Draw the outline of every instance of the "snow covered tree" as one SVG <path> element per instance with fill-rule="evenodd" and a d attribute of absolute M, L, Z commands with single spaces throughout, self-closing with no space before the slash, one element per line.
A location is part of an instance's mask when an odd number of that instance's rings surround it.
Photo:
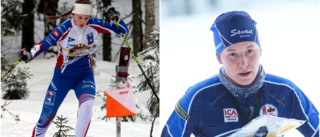
<path fill-rule="evenodd" d="M 2 35 L 1 42 L 1 75 L 2 75 L 9 71 L 13 66 L 12 62 L 10 62 L 6 59 L 12 58 L 7 56 L 8 54 L 8 50 L 13 46 L 12 43 L 17 39 L 18 35 L 22 28 L 21 24 L 23 23 L 24 15 L 21 14 L 22 10 L 22 5 L 25 1 L 17 0 L 2 0 L 1 3 L 1 37 Z M 29 72 L 27 68 L 15 68 L 2 79 L 1 80 L 1 91 L 2 91 L 1 95 L 4 100 L 4 104 L 1 104 L 1 108 L 2 112 L 8 112 L 12 116 L 15 121 L 19 121 L 19 115 L 12 114 L 6 107 L 15 99 L 24 99 L 29 96 L 29 92 L 27 86 L 26 79 L 30 76 Z M 5 113 L 1 113 L 1 118 L 3 117 Z"/>
<path fill-rule="evenodd" d="M 60 116 L 62 117 L 57 116 L 57 119 L 54 121 L 53 122 L 59 130 L 56 132 L 55 133 L 53 137 L 63 137 L 68 136 L 67 134 L 70 130 L 74 130 L 74 128 L 70 126 L 65 125 L 69 122 L 67 119 L 67 117 L 63 117 L 63 115 Z"/>
<path fill-rule="evenodd" d="M 30 75 L 28 69 L 26 68 L 20 69 L 22 68 L 16 68 L 11 71 L 5 78 L 1 79 L 2 85 L 1 83 L 2 97 L 4 99 L 24 99 L 28 97 L 29 96 L 29 92 L 27 86 L 26 80 Z M 22 6 L 23 1 L 13 1 L 3 0 L 5 1 L 1 1 L 2 10 L 1 17 L 2 17 L 1 24 L 1 34 L 3 37 L 8 36 L 15 36 L 21 29 L 22 20 L 23 16 L 21 16 Z M 2 75 L 10 70 L 13 66 L 13 64 L 6 59 L 5 56 L 7 55 L 6 51 L 11 48 L 12 45 L 6 45 L 2 37 L 1 42 L 1 47 L 2 45 L 1 52 L 1 73 Z"/>
<path fill-rule="evenodd" d="M 152 34 L 151 40 L 147 44 L 151 46 L 140 53 L 141 56 L 140 56 L 143 60 L 143 62 L 141 63 L 147 77 L 156 93 L 157 94 L 159 94 L 160 83 L 159 72 L 159 32 L 155 29 Z M 152 136 L 153 126 L 155 121 L 158 116 L 159 118 L 159 103 L 155 95 L 151 91 L 151 95 L 148 101 L 148 108 L 153 118 L 152 125 L 150 133 L 150 136 Z M 138 77 L 142 79 L 138 86 L 140 92 L 141 91 L 150 91 L 151 89 L 143 75 L 144 74 L 140 74 Z"/>
<path fill-rule="evenodd" d="M 16 122 L 20 121 L 19 115 L 16 115 L 9 111 L 6 107 L 7 106 L 14 100 L 12 99 L 26 99 L 29 95 L 29 91 L 27 87 L 26 79 L 30 76 L 29 72 L 25 67 L 24 69 L 18 68 L 19 69 L 14 69 L 9 73 L 2 79 L 1 80 L 1 85 L 2 97 L 4 100 L 4 104 L 1 104 L 1 108 L 2 112 L 8 112 L 13 118 Z M 1 57 L 1 76 L 14 66 L 8 62 L 4 57 Z M 1 113 L 1 119 L 4 115 L 4 113 Z"/>
<path fill-rule="evenodd" d="M 12 35 L 16 32 L 19 32 L 22 28 L 21 23 L 22 25 L 22 19 L 21 21 L 22 16 L 21 13 L 22 9 L 22 5 L 23 1 L 17 0 L 2 0 L 1 3 L 1 10 L 2 8 L 1 15 L 1 19 L 2 17 L 1 24 L 1 35 L 3 36 Z"/>
<path fill-rule="evenodd" d="M 10 100 L 17 99 L 25 99 L 28 97 L 30 92 L 27 87 L 27 83 L 26 79 L 29 78 L 30 78 L 31 75 L 29 73 L 28 68 L 23 68 L 17 67 L 19 68 L 12 69 L 10 73 L 7 74 L 5 78 L 1 79 L 2 85 L 1 83 L 2 97 L 4 99 Z M 14 66 L 13 64 L 8 62 L 6 59 L 2 57 L 1 60 L 1 69 L 2 75 L 7 72 Z"/>

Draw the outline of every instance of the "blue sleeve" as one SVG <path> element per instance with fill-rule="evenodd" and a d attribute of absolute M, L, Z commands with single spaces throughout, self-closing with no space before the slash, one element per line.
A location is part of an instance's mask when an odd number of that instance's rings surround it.
<path fill-rule="evenodd" d="M 194 96 L 194 91 L 196 91 L 190 88 L 186 93 L 177 103 L 173 112 L 169 118 L 162 132 L 161 137 L 190 137 L 190 136 L 196 128 L 197 122 L 197 117 L 200 115 L 196 114 L 200 111 L 194 111 L 193 107 L 194 108 L 198 109 L 198 107 L 193 105 L 195 94 Z"/>
<path fill-rule="evenodd" d="M 117 27 L 115 23 L 114 25 L 114 22 L 107 22 L 106 20 L 99 18 L 90 18 L 88 22 L 89 23 L 87 24 L 93 28 L 99 32 L 97 33 L 103 33 L 116 34 L 120 34 L 120 32 L 121 30 L 121 32 L 124 34 L 128 32 L 128 29 L 125 23 L 121 20 L 119 21 L 118 26 L 119 24 L 120 31 Z"/>
<path fill-rule="evenodd" d="M 302 135 L 303 134 L 305 136 L 312 137 L 316 136 L 317 137 L 319 136 L 319 113 L 315 107 L 312 103 L 307 97 L 298 87 L 294 87 L 298 100 L 295 102 L 297 107 L 295 109 L 293 116 L 293 118 L 301 120 L 306 120 L 306 122 L 301 126 L 298 129 Z"/>
<path fill-rule="evenodd" d="M 41 41 L 38 44 L 34 45 L 30 52 L 32 53 L 32 59 L 36 58 L 37 56 L 48 49 L 49 47 L 53 45 L 61 39 L 64 35 L 65 34 L 69 31 L 72 26 L 71 24 L 71 20 L 68 20 L 58 26 L 48 35 Z"/>

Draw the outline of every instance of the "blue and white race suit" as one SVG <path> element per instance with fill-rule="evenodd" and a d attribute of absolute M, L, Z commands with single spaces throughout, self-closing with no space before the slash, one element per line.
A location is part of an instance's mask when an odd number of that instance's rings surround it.
<path fill-rule="evenodd" d="M 73 19 L 68 20 L 58 26 L 47 36 L 40 42 L 31 49 L 32 59 L 36 58 L 40 54 L 54 44 L 59 44 L 59 52 L 53 78 L 49 85 L 44 102 L 41 114 L 39 120 L 34 128 L 32 136 L 39 137 L 45 136 L 47 129 L 54 118 L 60 106 L 69 90 L 73 89 L 79 101 L 79 112 L 75 135 L 81 137 L 85 136 L 89 127 L 91 119 L 92 108 L 95 97 L 95 83 L 91 66 L 91 55 L 95 49 L 94 42 L 99 33 L 120 34 L 120 33 L 116 25 L 112 22 L 108 22 L 99 18 L 90 18 L 86 26 L 81 29 L 74 24 Z M 119 26 L 122 33 L 127 33 L 128 29 L 125 23 L 121 19 L 119 22 Z"/>

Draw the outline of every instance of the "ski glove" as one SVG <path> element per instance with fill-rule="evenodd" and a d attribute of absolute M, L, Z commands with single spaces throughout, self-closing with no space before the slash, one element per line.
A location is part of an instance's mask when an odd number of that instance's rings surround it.
<path fill-rule="evenodd" d="M 118 22 L 120 21 L 119 15 L 118 17 L 116 10 L 111 6 L 109 4 L 105 9 L 105 11 L 107 18 L 111 19 L 112 21 L 115 20 Z"/>
<path fill-rule="evenodd" d="M 19 55 L 20 60 L 25 61 L 23 62 L 27 63 L 31 61 L 31 53 L 30 52 L 25 49 L 27 48 L 23 48 L 22 50 L 21 48 L 21 51 Z"/>

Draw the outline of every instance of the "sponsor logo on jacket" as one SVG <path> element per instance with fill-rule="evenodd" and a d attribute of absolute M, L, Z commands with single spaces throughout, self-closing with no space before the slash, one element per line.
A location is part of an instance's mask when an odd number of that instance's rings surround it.
<path fill-rule="evenodd" d="M 75 39 L 71 37 L 68 37 L 68 42 L 74 41 Z"/>
<path fill-rule="evenodd" d="M 179 100 L 175 107 L 175 111 L 179 116 L 181 118 L 186 121 L 188 121 L 188 120 L 190 117 L 188 113 L 184 110 L 180 104 L 180 100 Z"/>
<path fill-rule="evenodd" d="M 278 116 L 278 111 L 276 107 L 274 105 L 270 104 L 265 104 L 265 105 L 261 107 L 259 112 L 260 116 L 263 115 Z"/>
<path fill-rule="evenodd" d="M 225 108 L 224 110 L 223 108 L 224 116 L 224 122 L 238 122 L 238 114 L 236 110 L 237 109 L 231 108 Z"/>
<path fill-rule="evenodd" d="M 53 33 L 53 34 L 57 39 L 60 35 L 60 34 L 56 29 Z"/>

